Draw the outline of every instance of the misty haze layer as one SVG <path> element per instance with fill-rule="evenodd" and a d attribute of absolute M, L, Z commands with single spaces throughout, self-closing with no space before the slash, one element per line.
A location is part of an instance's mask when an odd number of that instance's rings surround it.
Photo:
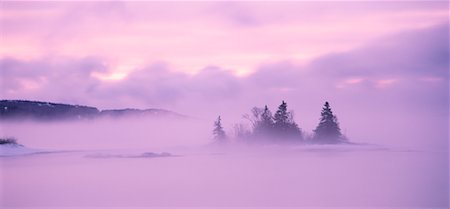
<path fill-rule="evenodd" d="M 262 149 L 242 148 L 235 150 L 191 150 L 173 149 L 165 150 L 178 154 L 172 157 L 123 157 L 127 156 L 139 156 L 145 150 L 77 152 L 31 155 L 24 157 L 14 157 L 2 158 L 2 206 L 14 208 L 19 206 L 55 208 L 60 207 L 195 207 L 319 207 L 370 208 L 374 207 L 401 208 L 448 208 L 448 193 L 447 162 L 442 161 L 448 154 L 419 151 L 338 147 L 322 147 L 288 149 L 276 147 Z"/>
<path fill-rule="evenodd" d="M 187 119 L 142 117 L 98 118 L 94 120 L 14 121 L 0 120 L 0 139 L 16 138 L 23 146 L 0 145 L 0 208 L 35 207 L 188 207 L 324 207 L 363 208 L 368 207 L 449 208 L 449 5 L 448 1 L 414 2 L 64 2 L 31 2 L 1 1 L 0 6 L 0 100 L 28 100 L 91 106 L 100 109 L 164 109 L 191 117 Z M 252 125 L 243 117 L 255 107 L 275 110 L 282 101 L 288 101 L 289 115 L 305 136 L 312 134 L 321 120 L 321 109 L 325 101 L 329 101 L 338 119 L 340 130 L 352 144 L 326 145 L 309 145 L 249 144 L 237 142 L 234 137 L 236 124 Z M 213 143 L 213 133 L 229 136 L 231 142 L 221 146 Z M 214 122 L 220 114 L 221 128 L 214 132 Z"/>
<path fill-rule="evenodd" d="M 0 158 L 1 166 L 1 202 L 4 207 L 147 207 L 315 207 L 342 207 L 367 208 L 371 207 L 446 208 L 448 204 L 448 155 L 445 151 L 374 145 L 262 145 L 235 143 L 219 146 L 210 143 L 212 124 L 196 120 L 155 120 L 130 119 L 126 120 L 107 120 L 39 123 L 35 122 L 2 123 L 3 133 L 16 136 L 31 149 L 27 154 Z"/>

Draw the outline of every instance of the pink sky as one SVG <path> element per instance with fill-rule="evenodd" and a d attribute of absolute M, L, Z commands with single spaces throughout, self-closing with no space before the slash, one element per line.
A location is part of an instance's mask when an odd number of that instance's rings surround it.
<path fill-rule="evenodd" d="M 252 72 L 261 64 L 287 59 L 299 63 L 307 63 L 318 56 L 325 54 L 352 50 L 378 38 L 410 29 L 419 29 L 443 23 L 448 20 L 448 9 L 445 2 L 394 2 L 374 3 L 352 2 L 322 2 L 318 3 L 306 2 L 263 3 L 259 2 L 171 2 L 167 3 L 153 2 L 85 2 L 79 3 L 57 2 L 3 2 L 1 7 L 2 39 L 1 55 L 23 60 L 44 59 L 51 57 L 61 57 L 82 58 L 88 56 L 99 57 L 111 71 L 107 73 L 92 73 L 95 77 L 104 80 L 122 78 L 132 71 L 141 66 L 155 62 L 166 62 L 173 70 L 191 73 L 197 72 L 203 68 L 211 65 L 218 66 L 239 75 Z"/>
<path fill-rule="evenodd" d="M 379 121 L 387 120 L 383 116 L 394 114 L 403 121 L 412 121 L 408 112 L 414 112 L 423 121 L 431 120 L 435 129 L 438 122 L 432 118 L 448 114 L 448 30 L 449 26 L 448 1 L 420 2 L 282 2 L 78 2 L 23 2 L 1 1 L 0 6 L 0 18 L 1 98 L 39 100 L 82 104 L 106 108 L 136 107 L 141 108 L 160 107 L 213 120 L 219 113 L 225 115 L 224 120 L 230 123 L 254 106 L 269 105 L 273 110 L 283 99 L 288 101 L 289 107 L 296 110 L 296 118 L 301 126 L 309 131 L 316 125 L 321 104 L 328 99 L 336 110 L 342 124 L 352 130 L 359 130 L 362 136 L 365 128 L 378 125 L 361 122 L 361 115 L 369 110 Z M 404 124 L 406 130 L 419 124 Z M 435 133 L 432 128 L 421 134 Z M 356 131 L 348 134 L 359 135 Z"/>

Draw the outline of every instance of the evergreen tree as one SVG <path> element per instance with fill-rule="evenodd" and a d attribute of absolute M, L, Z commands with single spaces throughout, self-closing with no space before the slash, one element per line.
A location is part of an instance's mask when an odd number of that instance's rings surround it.
<path fill-rule="evenodd" d="M 274 124 L 273 117 L 271 112 L 266 105 L 262 111 L 260 111 L 260 115 L 256 118 L 260 118 L 259 119 L 256 123 L 254 130 L 255 135 L 262 136 L 260 135 L 268 136 L 273 132 L 273 128 Z"/>
<path fill-rule="evenodd" d="M 293 119 L 293 113 L 287 110 L 287 103 L 284 101 L 281 102 L 283 103 L 279 106 L 277 111 L 274 116 L 274 129 L 275 133 L 278 137 L 287 138 L 300 138 L 300 140 L 302 135 L 300 129 Z"/>
<path fill-rule="evenodd" d="M 288 119 L 289 117 L 287 109 L 287 103 L 284 101 L 282 101 L 282 103 L 278 108 L 274 116 L 275 127 L 280 131 L 285 131 L 283 130 L 287 128 Z"/>
<path fill-rule="evenodd" d="M 221 118 L 219 115 L 217 119 L 214 123 L 214 127 L 213 132 L 214 140 L 218 142 L 225 142 L 227 137 L 226 138 L 226 134 L 222 126 L 221 122 Z"/>
<path fill-rule="evenodd" d="M 325 102 L 324 106 L 321 112 L 321 116 L 320 121 L 318 125 L 314 131 L 314 135 L 313 140 L 318 143 L 338 143 L 342 141 L 344 137 L 342 136 L 337 118 L 333 113 L 330 106 L 328 102 Z"/>

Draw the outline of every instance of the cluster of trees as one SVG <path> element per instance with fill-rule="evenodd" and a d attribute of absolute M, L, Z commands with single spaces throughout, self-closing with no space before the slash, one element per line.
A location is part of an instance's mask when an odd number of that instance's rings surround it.
<path fill-rule="evenodd" d="M 47 102 L 20 100 L 0 100 L 0 121 L 5 120 L 28 120 L 28 119 L 40 121 L 74 120 L 93 119 L 108 117 L 113 118 L 138 117 L 158 117 L 180 118 L 186 118 L 186 116 L 166 110 L 160 109 L 132 109 L 128 108 L 124 109 L 120 109 L 100 110 L 95 107 Z"/>
<path fill-rule="evenodd" d="M 0 100 L 0 120 L 16 120 L 31 119 L 43 121 L 62 120 L 68 120 L 72 119 L 76 120 L 81 119 L 89 119 L 93 118 L 101 112 L 97 108 L 85 106 L 64 104 L 56 103 L 35 101 L 19 100 Z"/>
<path fill-rule="evenodd" d="M 332 111 L 329 103 L 325 102 L 321 112 L 320 120 L 312 136 L 306 137 L 295 121 L 293 112 L 288 110 L 286 101 L 282 101 L 274 115 L 267 106 L 267 105 L 263 108 L 254 107 L 251 111 L 251 113 L 243 116 L 251 122 L 251 128 L 250 130 L 242 124 L 235 125 L 235 138 L 236 138 L 250 142 L 274 142 L 278 143 L 291 142 L 304 142 L 324 144 L 332 144 L 348 141 L 342 133 L 336 116 Z M 226 143 L 229 139 L 226 134 L 222 125 L 221 116 L 214 122 L 214 128 L 213 133 L 215 142 Z"/>
<path fill-rule="evenodd" d="M 9 137 L 5 137 L 7 138 L 0 138 L 0 145 L 20 145 L 15 138 Z"/>

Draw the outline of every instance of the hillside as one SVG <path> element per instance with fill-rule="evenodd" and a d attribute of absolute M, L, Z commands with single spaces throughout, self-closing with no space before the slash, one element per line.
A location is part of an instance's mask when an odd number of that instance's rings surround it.
<path fill-rule="evenodd" d="M 78 120 L 102 118 L 109 117 L 113 118 L 136 117 L 158 117 L 181 118 L 186 117 L 180 114 L 166 110 L 160 109 L 146 109 L 142 110 L 138 109 L 129 109 L 131 108 L 123 109 L 99 110 L 98 108 L 89 106 L 55 103 L 38 101 L 16 100 L 0 100 L 0 120 L 23 120 L 27 119 L 43 121 L 60 120 Z"/>

